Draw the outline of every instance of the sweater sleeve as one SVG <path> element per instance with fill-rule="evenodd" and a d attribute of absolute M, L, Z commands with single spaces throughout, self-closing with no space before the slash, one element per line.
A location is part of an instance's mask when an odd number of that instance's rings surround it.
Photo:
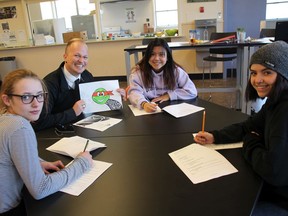
<path fill-rule="evenodd" d="M 177 66 L 176 73 L 176 89 L 172 91 L 173 90 L 169 90 L 168 93 L 171 101 L 172 100 L 186 100 L 193 99 L 197 97 L 197 91 L 195 86 L 191 79 L 190 79 L 188 75 L 182 68 L 178 67 Z"/>
<path fill-rule="evenodd" d="M 142 80 L 140 71 L 134 71 L 130 76 L 129 81 L 129 85 L 130 87 L 128 92 L 129 98 L 129 100 L 131 104 L 139 109 L 144 109 L 141 107 L 141 103 L 145 101 L 147 101 L 148 103 L 147 97 L 145 92 L 145 88 Z"/>
<path fill-rule="evenodd" d="M 90 168 L 89 162 L 86 158 L 82 157 L 77 157 L 74 161 L 69 167 L 65 168 L 60 171 L 50 174 L 46 175 L 42 169 L 38 156 L 37 145 L 35 134 L 31 126 L 29 127 L 23 127 L 14 132 L 13 136 L 11 136 L 10 145 L 11 158 L 20 176 L 27 188 L 31 194 L 35 199 L 40 199 L 60 190 L 62 188 L 68 185 L 72 182 L 78 178 L 86 171 Z"/>

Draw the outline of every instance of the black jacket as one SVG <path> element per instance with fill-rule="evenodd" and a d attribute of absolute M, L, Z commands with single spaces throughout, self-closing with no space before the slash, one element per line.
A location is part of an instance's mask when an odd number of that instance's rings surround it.
<path fill-rule="evenodd" d="M 215 143 L 225 143 L 241 141 L 243 140 L 243 156 L 251 165 L 255 172 L 263 178 L 266 187 L 270 188 L 266 191 L 269 191 L 278 197 L 279 196 L 283 198 L 282 201 L 285 201 L 288 205 L 288 91 L 283 91 L 277 104 L 270 104 L 269 98 L 267 101 L 259 112 L 244 122 L 229 126 L 219 131 L 213 131 L 212 133 L 215 139 Z M 271 198 L 273 200 L 273 194 Z"/>
<path fill-rule="evenodd" d="M 45 77 L 44 80 L 48 90 L 48 97 L 49 99 L 48 104 L 48 108 L 47 112 L 44 105 L 42 112 L 39 118 L 36 122 L 32 123 L 32 125 L 35 131 L 38 131 L 43 129 L 52 127 L 58 124 L 66 124 L 76 120 L 77 117 L 72 107 L 73 107 L 74 103 L 80 99 L 79 90 L 78 88 L 73 89 L 69 88 L 68 84 L 66 80 L 62 69 L 64 66 L 64 62 L 62 62 L 58 69 L 52 72 Z M 94 81 L 92 74 L 86 70 L 81 74 L 81 78 L 80 82 L 89 82 Z"/>

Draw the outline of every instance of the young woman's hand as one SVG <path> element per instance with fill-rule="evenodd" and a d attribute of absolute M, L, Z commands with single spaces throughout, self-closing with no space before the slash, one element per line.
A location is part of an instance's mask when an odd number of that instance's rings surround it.
<path fill-rule="evenodd" d="M 59 161 L 49 162 L 43 161 L 39 162 L 41 163 L 41 166 L 45 174 L 48 174 L 52 172 L 56 172 L 64 168 L 65 167 L 63 163 L 61 162 L 63 161 L 57 160 Z"/>
<path fill-rule="evenodd" d="M 151 101 L 156 103 L 157 102 L 162 103 L 162 102 L 170 100 L 169 94 L 165 94 L 161 96 L 153 99 L 153 100 Z"/>
<path fill-rule="evenodd" d="M 157 107 L 158 105 L 157 104 L 153 102 L 149 103 L 150 102 L 146 102 L 143 104 L 143 108 L 146 112 L 150 113 L 155 112 L 157 111 Z"/>
<path fill-rule="evenodd" d="M 203 132 L 202 131 L 198 132 L 194 137 L 194 141 L 197 143 L 202 144 L 211 144 L 215 142 L 213 134 L 207 132 Z"/>
<path fill-rule="evenodd" d="M 89 162 L 91 166 L 93 165 L 93 161 L 92 156 L 89 151 L 84 151 L 86 152 L 82 152 L 78 154 L 78 156 L 82 156 L 86 158 Z"/>

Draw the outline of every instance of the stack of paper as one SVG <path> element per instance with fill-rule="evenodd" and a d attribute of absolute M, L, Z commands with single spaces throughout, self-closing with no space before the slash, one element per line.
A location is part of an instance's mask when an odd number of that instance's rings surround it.
<path fill-rule="evenodd" d="M 81 151 L 82 153 L 84 149 L 87 141 L 87 139 L 78 136 L 74 136 L 72 137 L 66 138 L 66 137 L 59 140 L 59 141 L 47 148 L 46 149 L 52 152 L 53 152 L 69 156 L 75 158 Z M 106 147 L 106 145 L 95 141 L 89 140 L 89 143 L 86 149 L 86 151 L 92 151 L 97 149 Z"/>

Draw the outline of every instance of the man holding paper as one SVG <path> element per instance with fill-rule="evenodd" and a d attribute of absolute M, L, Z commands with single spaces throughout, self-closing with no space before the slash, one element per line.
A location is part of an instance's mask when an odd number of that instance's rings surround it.
<path fill-rule="evenodd" d="M 46 113 L 44 108 L 41 114 L 39 120 L 33 123 L 32 125 L 36 131 L 55 126 L 59 124 L 64 125 L 76 120 L 79 115 L 83 112 L 86 106 L 84 100 L 80 100 L 78 85 L 79 83 L 88 82 L 94 81 L 93 75 L 86 69 L 88 62 L 88 48 L 86 44 L 82 39 L 78 38 L 74 38 L 67 43 L 64 55 L 63 56 L 65 61 L 60 64 L 59 68 L 47 75 L 44 79 L 45 84 L 47 85 L 49 102 L 48 103 L 48 109 Z"/>

